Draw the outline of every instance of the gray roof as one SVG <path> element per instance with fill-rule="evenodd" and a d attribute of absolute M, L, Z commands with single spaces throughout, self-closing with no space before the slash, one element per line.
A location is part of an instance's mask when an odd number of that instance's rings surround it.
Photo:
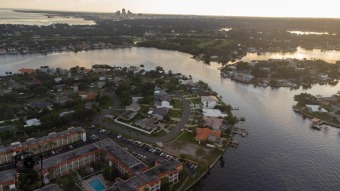
<path fill-rule="evenodd" d="M 108 189 L 108 191 L 133 191 L 137 190 L 138 187 L 145 183 L 151 182 L 157 180 L 159 175 L 164 173 L 167 172 L 175 170 L 177 166 L 177 165 L 181 163 L 173 159 L 168 160 L 162 162 L 162 163 L 150 169 L 141 175 L 135 176 L 125 181 L 121 180 L 118 179 L 119 183 L 118 181 L 112 188 Z"/>
<path fill-rule="evenodd" d="M 40 109 L 50 107 L 51 107 L 54 105 L 50 102 L 33 102 L 29 104 L 31 107 Z"/>
<path fill-rule="evenodd" d="M 50 168 L 56 165 L 63 163 L 67 161 L 85 154 L 92 151 L 98 150 L 98 149 L 94 144 L 90 144 L 83 147 L 78 148 L 65 153 L 60 154 L 50 158 L 43 160 L 43 168 L 46 169 Z M 40 165 L 35 166 L 39 169 L 40 169 Z"/>
<path fill-rule="evenodd" d="M 168 114 L 168 108 L 160 107 L 162 108 L 154 108 L 152 112 L 152 115 L 156 115 L 164 117 L 165 116 Z"/>
<path fill-rule="evenodd" d="M 105 139 L 105 140 L 95 143 L 97 146 L 104 149 L 110 154 L 116 158 L 126 166 L 131 169 L 136 166 L 144 163 L 142 163 L 142 162 L 132 155 L 127 151 L 121 147 L 116 143 L 110 139 Z M 139 171 L 135 171 L 136 174 Z M 145 168 L 145 165 L 144 166 Z"/>
<path fill-rule="evenodd" d="M 5 171 L 1 171 L 0 174 L 0 183 L 8 182 L 10 181 L 14 181 L 16 176 L 16 170 L 12 169 L 12 170 Z"/>
<path fill-rule="evenodd" d="M 60 189 L 58 185 L 56 184 L 51 184 L 49 185 L 48 185 L 42 188 L 35 190 L 36 191 L 60 191 Z"/>

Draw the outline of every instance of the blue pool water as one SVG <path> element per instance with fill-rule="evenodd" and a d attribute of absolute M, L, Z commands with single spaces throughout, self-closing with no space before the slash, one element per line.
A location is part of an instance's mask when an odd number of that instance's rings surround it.
<path fill-rule="evenodd" d="M 93 189 L 97 191 L 101 191 L 105 189 L 105 187 L 101 181 L 97 178 L 95 179 L 94 179 L 88 182 L 88 183 Z"/>

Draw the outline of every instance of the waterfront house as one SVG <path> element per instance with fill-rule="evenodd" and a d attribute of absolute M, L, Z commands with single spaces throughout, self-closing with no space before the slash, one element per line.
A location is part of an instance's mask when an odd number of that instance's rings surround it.
<path fill-rule="evenodd" d="M 203 117 L 204 125 L 205 126 L 207 126 L 213 128 L 213 130 L 220 130 L 223 124 L 223 119 L 219 118 L 211 117 Z"/>
<path fill-rule="evenodd" d="M 154 123 L 156 122 L 155 119 L 151 118 L 145 118 L 140 120 L 139 119 L 136 123 L 135 121 L 135 124 L 143 128 L 145 128 L 149 130 L 152 129 L 154 129 L 158 126 Z"/>
<path fill-rule="evenodd" d="M 214 142 L 221 137 L 221 132 L 219 131 L 212 130 L 208 128 L 198 128 L 196 129 L 196 133 L 195 140 L 198 141 L 209 141 Z"/>
<path fill-rule="evenodd" d="M 214 96 L 201 96 L 201 100 L 202 108 L 212 109 L 217 105 L 218 99 Z"/>
<path fill-rule="evenodd" d="M 226 117 L 229 116 L 225 113 L 222 113 L 219 109 L 202 109 L 203 113 L 203 116 L 208 117 Z"/>
<path fill-rule="evenodd" d="M 306 105 L 307 108 L 312 112 L 328 112 L 328 111 L 324 109 L 319 105 Z"/>

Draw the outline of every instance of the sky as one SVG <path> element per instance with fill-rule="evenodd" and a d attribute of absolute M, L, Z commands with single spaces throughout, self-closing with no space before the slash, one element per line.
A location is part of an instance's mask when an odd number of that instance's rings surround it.
<path fill-rule="evenodd" d="M 40 9 L 47 10 L 79 11 L 96 12 L 114 12 L 123 8 L 131 11 L 135 13 L 176 14 L 195 15 L 247 16 L 284 17 L 310 17 L 333 18 L 340 18 L 340 0 L 0 0 L 0 8 Z"/>

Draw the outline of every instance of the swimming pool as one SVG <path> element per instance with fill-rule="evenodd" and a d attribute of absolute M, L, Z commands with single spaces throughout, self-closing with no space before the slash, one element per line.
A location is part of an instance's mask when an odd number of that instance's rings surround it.
<path fill-rule="evenodd" d="M 101 182 L 99 178 L 95 178 L 97 179 L 94 179 L 88 182 L 88 183 L 93 189 L 97 191 L 101 191 L 105 189 L 105 187 L 102 182 Z"/>

